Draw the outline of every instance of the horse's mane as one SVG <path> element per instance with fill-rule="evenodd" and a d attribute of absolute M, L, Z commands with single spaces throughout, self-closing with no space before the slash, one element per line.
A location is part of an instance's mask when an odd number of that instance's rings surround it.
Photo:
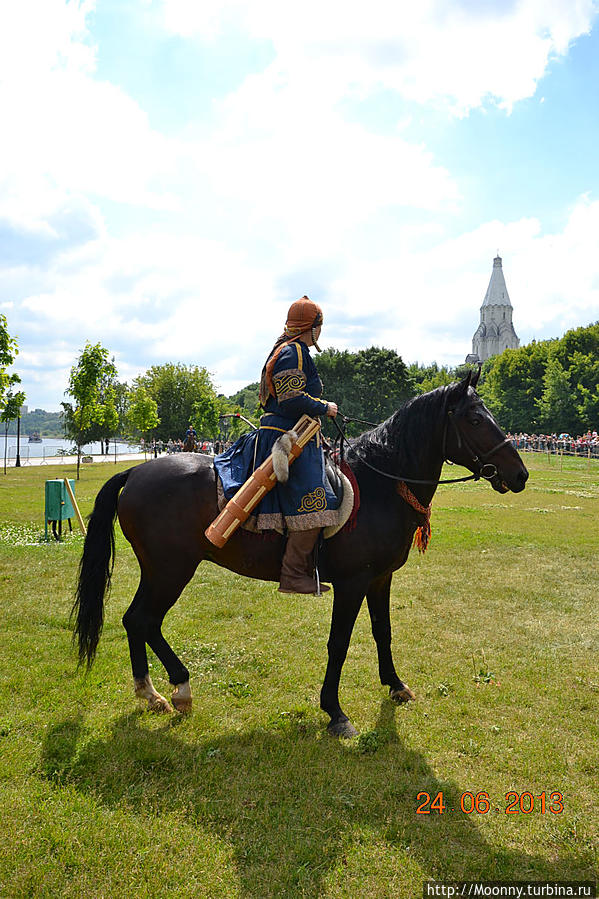
<path fill-rule="evenodd" d="M 429 441 L 446 407 L 447 387 L 443 386 L 408 400 L 386 420 L 372 430 L 365 433 L 351 442 L 350 456 L 362 458 L 372 465 L 382 468 L 388 472 L 411 471 L 417 463 L 422 461 L 423 451 L 423 441 Z"/>

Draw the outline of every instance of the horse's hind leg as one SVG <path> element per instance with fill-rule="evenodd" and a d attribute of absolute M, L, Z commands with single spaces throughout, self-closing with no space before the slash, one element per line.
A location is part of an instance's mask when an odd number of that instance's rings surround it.
<path fill-rule="evenodd" d="M 402 682 L 395 670 L 391 650 L 390 597 L 390 590 L 392 575 L 385 575 L 371 584 L 367 592 L 367 600 L 371 621 L 372 633 L 376 643 L 381 684 L 389 686 L 390 697 L 398 702 L 405 702 L 416 698 L 408 686 Z"/>
<path fill-rule="evenodd" d="M 177 581 L 173 582 L 172 569 L 164 570 L 160 574 L 144 572 L 135 599 L 122 620 L 128 635 L 136 695 L 148 700 L 148 707 L 154 711 L 172 711 L 171 704 L 154 689 L 149 676 L 146 649 L 148 644 L 166 669 L 171 684 L 175 688 L 171 698 L 174 706 L 181 712 L 191 712 L 192 698 L 189 683 L 189 671 L 172 649 L 164 637 L 161 629 L 165 615 L 179 597 L 183 589 L 193 575 L 196 566 L 189 567 L 184 576 L 185 565 L 174 566 L 180 570 Z"/>
<path fill-rule="evenodd" d="M 127 633 L 134 683 L 135 694 L 140 699 L 147 701 L 148 709 L 157 712 L 173 712 L 172 707 L 166 698 L 156 691 L 152 683 L 149 673 L 146 645 L 145 626 L 146 613 L 144 607 L 144 583 L 142 579 L 133 601 L 123 617 L 122 621 Z"/>

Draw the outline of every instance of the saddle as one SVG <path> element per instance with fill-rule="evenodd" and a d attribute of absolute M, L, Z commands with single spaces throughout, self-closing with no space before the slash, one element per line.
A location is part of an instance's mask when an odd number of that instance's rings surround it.
<path fill-rule="evenodd" d="M 345 489 L 340 468 L 335 464 L 333 462 L 328 454 L 325 454 L 325 474 L 328 485 L 340 503 L 343 500 L 344 490 Z"/>
<path fill-rule="evenodd" d="M 351 480 L 342 470 L 340 466 L 333 461 L 329 454 L 325 450 L 325 476 L 330 488 L 340 502 L 338 512 L 339 516 L 337 524 L 324 528 L 323 533 L 324 539 L 329 539 L 339 532 L 350 520 L 355 518 L 360 502 L 358 489 L 354 478 L 355 490 Z"/>

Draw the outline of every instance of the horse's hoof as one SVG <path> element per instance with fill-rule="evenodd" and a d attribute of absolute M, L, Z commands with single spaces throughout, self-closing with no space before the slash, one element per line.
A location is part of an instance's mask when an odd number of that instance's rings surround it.
<path fill-rule="evenodd" d="M 329 723 L 326 731 L 332 736 L 339 737 L 343 739 L 349 739 L 358 735 L 358 731 L 351 723 L 348 719 L 347 719 Z"/>
<path fill-rule="evenodd" d="M 171 697 L 171 700 L 176 710 L 183 715 L 187 715 L 191 713 L 192 709 L 192 696 L 190 688 L 189 681 L 176 685 Z"/>
<path fill-rule="evenodd" d="M 174 708 L 175 706 L 176 711 L 183 715 L 187 715 L 191 714 L 192 710 L 192 700 L 180 698 L 173 695 L 171 698 Z"/>
<path fill-rule="evenodd" d="M 173 708 L 166 698 L 160 695 L 156 695 L 148 699 L 148 710 L 152 712 L 160 714 L 169 713 L 173 713 Z"/>
<path fill-rule="evenodd" d="M 390 688 L 390 698 L 397 703 L 403 703 L 416 700 L 416 696 L 407 685 L 404 684 L 401 688 Z"/>

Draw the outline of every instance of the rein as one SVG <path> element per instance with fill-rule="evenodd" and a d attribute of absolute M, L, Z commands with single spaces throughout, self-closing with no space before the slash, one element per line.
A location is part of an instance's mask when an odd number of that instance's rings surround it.
<path fill-rule="evenodd" d="M 459 450 L 463 445 L 472 457 L 472 462 L 478 466 L 478 471 L 468 476 L 457 478 L 430 480 L 410 478 L 384 471 L 369 463 L 348 441 L 343 430 L 339 425 L 335 418 L 332 419 L 339 433 L 342 454 L 344 443 L 364 465 L 376 473 L 389 479 L 412 484 L 431 485 L 460 483 L 472 480 L 476 481 L 482 478 L 490 481 L 498 474 L 496 466 L 492 463 L 487 462 L 488 458 L 511 441 L 507 437 L 486 453 L 477 453 L 471 446 L 461 432 L 454 418 L 454 413 L 449 410 L 443 434 L 443 458 L 446 462 L 446 448 L 448 424 L 450 421 L 455 429 Z M 357 419 L 353 419 L 343 416 L 344 424 L 354 421 L 369 424 L 373 424 Z"/>
<path fill-rule="evenodd" d="M 477 471 L 471 475 L 459 478 L 429 480 L 410 478 L 383 471 L 370 463 L 348 442 L 344 431 L 334 417 L 333 421 L 339 434 L 340 443 L 339 456 L 342 462 L 344 443 L 352 451 L 359 461 L 376 473 L 389 479 L 396 481 L 396 490 L 400 497 L 424 518 L 422 524 L 417 527 L 414 534 L 414 544 L 421 554 L 425 552 L 431 539 L 431 520 L 432 503 L 424 507 L 410 489 L 407 484 L 436 485 L 466 482 L 472 480 L 476 481 L 482 478 L 491 481 L 498 473 L 496 466 L 487 460 L 510 441 L 507 437 L 485 453 L 477 452 L 470 444 L 458 426 L 453 411 L 449 409 L 443 432 L 442 448 L 443 460 L 448 461 L 446 448 L 449 423 L 453 426 L 457 440 L 458 450 L 464 447 L 472 458 L 472 463 L 477 467 Z M 357 419 L 351 419 L 343 416 L 344 426 L 353 421 L 368 424 L 372 423 Z"/>

